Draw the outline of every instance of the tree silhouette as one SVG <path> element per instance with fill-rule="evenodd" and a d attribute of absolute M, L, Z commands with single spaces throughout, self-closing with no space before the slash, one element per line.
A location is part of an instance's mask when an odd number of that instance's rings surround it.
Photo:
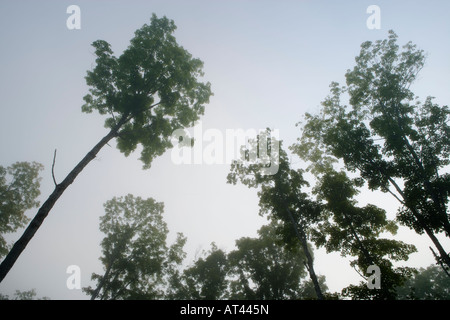
<path fill-rule="evenodd" d="M 174 130 L 192 125 L 204 112 L 204 105 L 208 102 L 211 95 L 210 84 L 199 82 L 197 78 L 201 77 L 203 64 L 199 59 L 192 58 L 191 54 L 178 44 L 173 34 L 176 28 L 174 22 L 165 17 L 159 18 L 153 15 L 150 23 L 137 30 L 128 47 L 118 59 L 114 56 L 109 44 L 102 40 L 95 41 L 93 45 L 97 57 L 95 68 L 87 73 L 86 82 L 90 86 L 89 93 L 84 98 L 85 103 L 81 111 L 89 113 L 95 111 L 106 116 L 105 127 L 111 130 L 86 155 L 65 178 L 61 183 L 55 185 L 55 189 L 41 207 L 23 234 L 0 265 L 0 280 L 1 282 L 41 225 L 58 199 L 78 175 L 106 144 L 113 139 L 117 139 L 117 148 L 127 156 L 139 145 L 143 146 L 140 159 L 143 163 L 145 168 L 149 168 L 153 159 L 162 154 L 168 148 L 172 147 L 171 136 Z"/>
<path fill-rule="evenodd" d="M 101 217 L 100 230 L 106 235 L 101 243 L 103 255 L 100 259 L 104 266 L 105 271 L 103 275 L 93 274 L 92 279 L 97 281 L 96 289 L 89 287 L 83 290 L 90 295 L 92 300 L 97 299 L 105 300 L 126 299 L 157 299 L 164 295 L 165 280 L 168 276 L 182 261 L 185 255 L 182 249 L 186 241 L 183 235 L 179 234 L 174 244 L 169 247 L 166 243 L 167 236 L 169 231 L 163 219 L 163 203 L 158 203 L 153 198 L 143 199 L 130 194 L 124 197 L 115 197 L 105 203 L 105 215 Z"/>
<path fill-rule="evenodd" d="M 25 211 L 39 206 L 39 202 L 35 199 L 40 195 L 40 181 L 39 172 L 44 168 L 41 164 L 34 162 L 16 162 L 6 168 L 0 165 L 0 258 L 8 253 L 9 247 L 2 235 L 8 233 L 14 232 L 19 228 L 23 227 L 30 219 L 25 215 Z"/>
<path fill-rule="evenodd" d="M 348 171 L 357 172 L 371 190 L 377 189 L 392 195 L 401 205 L 397 218 L 401 223 L 421 234 L 426 233 L 437 249 L 438 261 L 450 269 L 450 257 L 435 235 L 442 232 L 450 238 L 450 221 L 447 207 L 450 189 L 450 174 L 446 172 L 450 161 L 450 128 L 449 124 L 450 110 L 447 106 L 438 106 L 430 96 L 423 102 L 419 101 L 410 89 L 425 61 L 425 54 L 410 42 L 400 48 L 397 42 L 397 35 L 390 30 L 388 39 L 363 43 L 354 68 L 346 73 L 346 86 L 341 86 L 334 81 L 331 85 L 331 93 L 322 103 L 320 113 L 316 115 L 306 114 L 299 141 L 291 149 L 302 158 L 310 162 L 312 171 L 319 176 L 331 168 L 340 159 Z M 348 105 L 342 99 L 347 97 Z"/>

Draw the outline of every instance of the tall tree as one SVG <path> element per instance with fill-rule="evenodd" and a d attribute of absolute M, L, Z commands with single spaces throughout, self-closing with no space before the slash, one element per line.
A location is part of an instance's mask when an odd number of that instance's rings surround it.
<path fill-rule="evenodd" d="M 92 300 L 97 299 L 105 300 L 116 299 L 156 299 L 164 296 L 164 287 L 169 276 L 184 259 L 183 247 L 186 240 L 183 235 L 179 234 L 174 244 L 169 247 L 166 243 L 168 232 L 167 226 L 163 219 L 163 203 L 159 203 L 151 198 L 144 199 L 130 195 L 124 197 L 114 198 L 105 203 L 105 215 L 101 217 L 100 230 L 106 235 L 101 244 L 103 254 L 100 259 L 105 270 L 103 275 L 93 274 L 92 279 L 97 281 L 96 289 L 89 287 L 83 290 L 90 295 Z"/>
<path fill-rule="evenodd" d="M 39 201 L 35 200 L 40 194 L 40 181 L 39 172 L 44 168 L 41 164 L 34 162 L 16 162 L 6 168 L 0 165 L 0 258 L 6 255 L 10 249 L 3 235 L 9 233 L 15 232 L 19 228 L 24 227 L 29 220 L 25 213 L 28 210 L 39 206 Z"/>
<path fill-rule="evenodd" d="M 260 215 L 268 214 L 272 219 L 283 221 L 285 241 L 292 246 L 300 245 L 306 257 L 306 266 L 315 289 L 316 293 L 318 299 L 324 299 L 315 270 L 314 271 L 313 258 L 308 243 L 309 232 L 316 222 L 320 220 L 321 208 L 317 203 L 309 198 L 301 189 L 309 184 L 303 178 L 303 171 L 291 169 L 287 153 L 282 149 L 281 142 L 275 144 L 269 132 L 266 135 L 272 139 L 271 146 L 278 145 L 280 150 L 269 149 L 267 153 L 274 159 L 278 161 L 278 172 L 270 175 L 264 174 L 264 164 L 248 162 L 238 161 L 232 163 L 230 172 L 227 178 L 228 183 L 236 184 L 239 181 L 248 187 L 261 188 L 258 192 L 260 209 Z M 257 139 L 249 144 L 249 149 L 244 152 L 244 154 L 258 154 L 262 143 L 266 143 Z"/>
<path fill-rule="evenodd" d="M 397 35 L 390 30 L 388 39 L 363 43 L 354 68 L 346 73 L 346 86 L 341 86 L 334 81 L 331 85 L 331 93 L 322 104 L 321 112 L 316 115 L 306 114 L 301 138 L 292 148 L 302 159 L 310 161 L 313 171 L 320 175 L 340 159 L 347 170 L 359 173 L 370 189 L 388 192 L 402 205 L 396 218 L 402 223 L 420 234 L 425 233 L 430 237 L 438 252 L 438 260 L 450 269 L 450 256 L 435 235 L 443 231 L 450 238 L 450 221 L 447 207 L 450 189 L 450 174 L 446 172 L 450 161 L 450 127 L 448 123 L 450 115 L 450 108 L 433 103 L 433 98 L 429 97 L 422 103 L 416 98 L 410 88 L 424 64 L 425 54 L 410 42 L 400 48 L 397 42 Z M 347 96 L 348 105 L 341 100 Z"/>
<path fill-rule="evenodd" d="M 349 179 L 345 172 L 329 172 L 324 174 L 315 190 L 319 199 L 324 201 L 324 218 L 317 228 L 312 231 L 315 244 L 326 248 L 327 252 L 340 251 L 343 256 L 353 256 L 357 258 L 350 263 L 363 278 L 369 266 L 376 266 L 380 268 L 381 274 L 380 280 L 381 287 L 375 290 L 367 288 L 367 280 L 358 286 L 351 286 L 344 289 L 345 295 L 358 299 L 397 299 L 396 288 L 404 283 L 413 273 L 412 268 L 402 267 L 394 267 L 392 261 L 408 260 L 408 255 L 416 251 L 415 246 L 406 244 L 400 241 L 380 237 L 384 233 L 395 234 L 398 228 L 394 221 L 387 219 L 386 211 L 371 204 L 361 207 L 357 206 L 357 202 L 353 198 L 359 193 L 357 188 L 362 182 L 358 179 Z"/>
<path fill-rule="evenodd" d="M 118 59 L 114 55 L 108 42 L 101 40 L 95 41 L 93 45 L 97 57 L 95 69 L 87 72 L 86 81 L 90 87 L 89 92 L 84 98 L 85 103 L 81 111 L 89 113 L 96 111 L 106 116 L 105 126 L 110 132 L 98 142 L 75 167 L 60 184 L 55 184 L 55 190 L 42 205 L 24 233 L 0 265 L 0 282 L 4 278 L 36 232 L 58 199 L 78 175 L 106 144 L 113 139 L 117 139 L 117 148 L 127 156 L 136 149 L 137 145 L 142 145 L 141 158 L 145 168 L 149 168 L 153 159 L 162 154 L 168 148 L 172 147 L 171 136 L 174 130 L 192 125 L 204 112 L 204 105 L 208 102 L 211 95 L 210 84 L 199 82 L 198 78 L 203 76 L 203 64 L 199 59 L 193 58 L 191 54 L 178 44 L 173 34 L 176 28 L 174 22 L 165 17 L 159 18 L 153 15 L 150 23 L 137 30 L 128 47 Z"/>

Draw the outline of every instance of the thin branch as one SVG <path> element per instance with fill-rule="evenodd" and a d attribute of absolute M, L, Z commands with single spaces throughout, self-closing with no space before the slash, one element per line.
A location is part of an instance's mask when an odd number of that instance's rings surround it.
<path fill-rule="evenodd" d="M 149 110 L 158 105 L 162 103 L 162 101 L 157 102 L 159 103 L 154 104 L 147 109 Z"/>
<path fill-rule="evenodd" d="M 125 290 L 126 290 L 129 285 L 133 282 L 133 279 L 132 279 L 121 288 L 118 289 L 118 290 L 115 294 L 111 296 L 110 300 L 116 300 L 116 299 L 119 295 L 120 294 Z"/>
<path fill-rule="evenodd" d="M 116 117 L 115 116 L 112 110 L 113 109 L 109 109 L 111 115 L 114 121 L 115 126 L 117 123 Z"/>
<path fill-rule="evenodd" d="M 388 188 L 389 189 L 387 189 L 390 194 L 395 198 L 403 205 L 405 205 L 405 202 L 402 200 L 394 193 Z"/>
<path fill-rule="evenodd" d="M 131 120 L 135 117 L 136 113 L 128 113 L 124 116 L 122 116 L 123 122 L 120 126 L 124 124 L 125 123 L 129 122 Z M 159 101 L 159 102 L 152 105 L 146 108 L 143 108 L 139 110 L 139 112 L 143 112 L 148 111 L 155 107 L 156 106 L 162 103 L 162 101 Z M 121 135 L 121 133 L 117 132 L 115 136 L 117 136 L 116 137 Z"/>
<path fill-rule="evenodd" d="M 156 106 L 162 103 L 161 99 L 160 101 L 146 108 L 142 108 L 142 112 L 146 111 L 150 111 L 152 109 Z"/>
<path fill-rule="evenodd" d="M 441 258 L 439 258 L 439 257 L 436 253 L 431 246 L 429 248 L 431 251 L 437 262 L 442 268 L 445 273 L 450 277 L 450 274 L 447 269 L 444 265 L 444 264 Z"/>
<path fill-rule="evenodd" d="M 356 267 L 355 265 L 352 265 L 353 269 L 366 281 L 369 279 L 363 275 Z"/>
<path fill-rule="evenodd" d="M 58 183 L 57 183 L 55 178 L 54 169 L 56 157 L 57 149 L 55 149 L 54 154 L 52 166 L 52 175 L 53 181 L 55 185 L 56 188 L 58 185 Z"/>

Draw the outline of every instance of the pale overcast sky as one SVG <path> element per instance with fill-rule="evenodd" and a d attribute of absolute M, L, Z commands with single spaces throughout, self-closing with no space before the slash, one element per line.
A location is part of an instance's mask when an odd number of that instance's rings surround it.
<path fill-rule="evenodd" d="M 36 161 L 45 165 L 40 198 L 42 203 L 53 190 L 51 167 L 54 149 L 58 149 L 55 172 L 57 180 L 61 181 L 83 156 L 107 133 L 101 115 L 81 113 L 82 98 L 88 91 L 84 77 L 94 64 L 92 42 L 99 39 L 108 41 L 117 57 L 126 48 L 136 29 L 149 22 L 152 13 L 173 19 L 178 28 L 175 35 L 179 43 L 196 57 L 204 61 L 205 80 L 210 81 L 214 94 L 202 119 L 203 130 L 216 129 L 225 134 L 226 129 L 278 129 L 285 146 L 291 145 L 300 134 L 295 125 L 305 112 L 315 112 L 326 95 L 331 81 L 343 82 L 346 70 L 352 68 L 362 42 L 387 38 L 389 28 L 398 34 L 400 44 L 412 41 L 428 53 L 428 60 L 413 90 L 423 99 L 428 95 L 435 96 L 437 103 L 448 104 L 450 100 L 450 36 L 450 1 L 299 1 L 191 0 L 169 1 L 23 1 L 1 0 L 0 5 L 0 135 L 1 165 L 7 166 L 17 161 Z M 174 165 L 169 151 L 154 161 L 150 170 L 143 171 L 138 152 L 126 158 L 113 145 L 104 148 L 65 192 L 0 287 L 0 293 L 12 295 L 15 291 L 35 288 L 39 296 L 47 296 L 53 299 L 87 299 L 81 290 L 69 290 L 66 285 L 68 265 L 80 266 L 83 287 L 89 285 L 92 272 L 101 273 L 99 218 L 103 213 L 103 203 L 113 197 L 130 193 L 165 203 L 165 218 L 172 235 L 182 231 L 188 239 L 186 250 L 190 259 L 214 242 L 227 252 L 233 249 L 234 241 L 243 236 L 256 236 L 256 232 L 266 220 L 258 216 L 258 201 L 255 190 L 225 184 L 230 165 Z M 324 275 L 331 291 L 340 291 L 343 287 L 362 280 L 339 254 L 325 254 L 323 250 L 315 250 L 317 274 Z M 428 247 L 432 242 L 403 228 L 395 238 L 416 245 L 419 251 L 404 265 L 426 267 L 434 262 Z M 384 208 L 394 218 L 397 205 L 391 198 L 378 193 L 366 193 L 360 203 L 371 202 Z M 75 4 L 81 9 L 81 29 L 69 30 L 66 25 L 68 6 Z M 378 5 L 381 10 L 381 29 L 368 29 L 366 22 L 370 15 L 366 11 L 370 5 Z M 302 165 L 294 156 L 293 165 Z M 448 239 L 442 243 L 449 249 Z M 7 238 L 17 240 L 18 234 Z M 37 211 L 30 210 L 30 218 Z"/>

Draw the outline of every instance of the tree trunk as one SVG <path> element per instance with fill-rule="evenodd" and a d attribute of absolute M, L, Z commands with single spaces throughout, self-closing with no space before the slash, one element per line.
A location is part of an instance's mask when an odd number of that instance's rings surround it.
<path fill-rule="evenodd" d="M 348 217 L 346 213 L 342 212 L 343 215 L 346 221 L 349 226 L 350 231 L 357 244 L 363 255 L 366 261 L 365 262 L 369 265 L 376 265 L 376 264 L 374 260 L 364 244 L 362 242 L 359 236 L 355 230 L 352 223 L 351 219 Z"/>
<path fill-rule="evenodd" d="M 436 247 L 440 255 L 440 257 L 443 263 L 445 263 L 450 269 L 450 256 L 446 252 L 442 246 L 439 241 L 434 234 L 428 227 L 424 227 L 424 229 L 427 234 L 432 241 L 433 243 Z"/>
<path fill-rule="evenodd" d="M 401 123 L 401 116 L 398 112 L 393 116 L 395 116 L 397 124 L 400 129 L 402 133 L 401 137 L 417 168 L 417 173 L 421 179 L 426 191 L 427 191 L 433 202 L 440 220 L 441 220 L 443 229 L 445 230 L 447 237 L 450 237 L 450 223 L 448 219 L 445 202 L 444 198 L 438 193 L 433 188 L 430 180 L 426 173 L 425 169 L 421 160 L 414 149 L 409 140 L 404 128 Z M 435 167 L 435 171 L 438 172 L 437 167 Z"/>
<path fill-rule="evenodd" d="M 299 231 L 297 223 L 296 223 L 292 214 L 290 210 L 286 207 L 287 212 L 290 220 L 293 226 L 295 232 L 302 246 L 304 252 L 307 259 L 307 263 L 306 265 L 311 279 L 313 283 L 314 287 L 318 300 L 325 300 L 323 295 L 316 275 L 314 269 L 313 263 L 313 259 L 308 247 L 307 242 L 306 236 L 303 229 Z"/>
<path fill-rule="evenodd" d="M 410 210 L 421 226 L 438 250 L 438 251 L 443 262 L 450 268 L 450 256 L 446 252 L 436 237 L 433 232 L 428 226 L 426 222 L 423 219 L 421 215 L 416 209 L 415 207 L 407 204 L 407 200 L 405 195 L 402 189 L 398 185 L 393 178 L 384 172 L 384 170 L 379 170 L 382 175 L 384 175 L 393 186 L 400 195 L 402 197 L 403 201 L 396 197 L 399 202 Z"/>
<path fill-rule="evenodd" d="M 110 262 L 105 273 L 99 282 L 99 283 L 97 287 L 92 294 L 90 300 L 95 300 L 98 296 L 101 290 L 106 282 L 107 277 L 108 278 L 112 268 L 113 264 L 113 262 Z"/>
<path fill-rule="evenodd" d="M 111 131 L 95 145 L 67 176 L 61 183 L 56 185 L 53 192 L 39 209 L 36 215 L 30 223 L 18 241 L 13 246 L 11 250 L 2 262 L 0 266 L 0 283 L 3 280 L 27 245 L 41 225 L 58 199 L 79 174 L 87 165 L 91 161 L 95 158 L 98 152 L 112 139 L 117 136 L 117 134 L 122 125 L 126 123 L 128 120 L 125 114 Z"/>

